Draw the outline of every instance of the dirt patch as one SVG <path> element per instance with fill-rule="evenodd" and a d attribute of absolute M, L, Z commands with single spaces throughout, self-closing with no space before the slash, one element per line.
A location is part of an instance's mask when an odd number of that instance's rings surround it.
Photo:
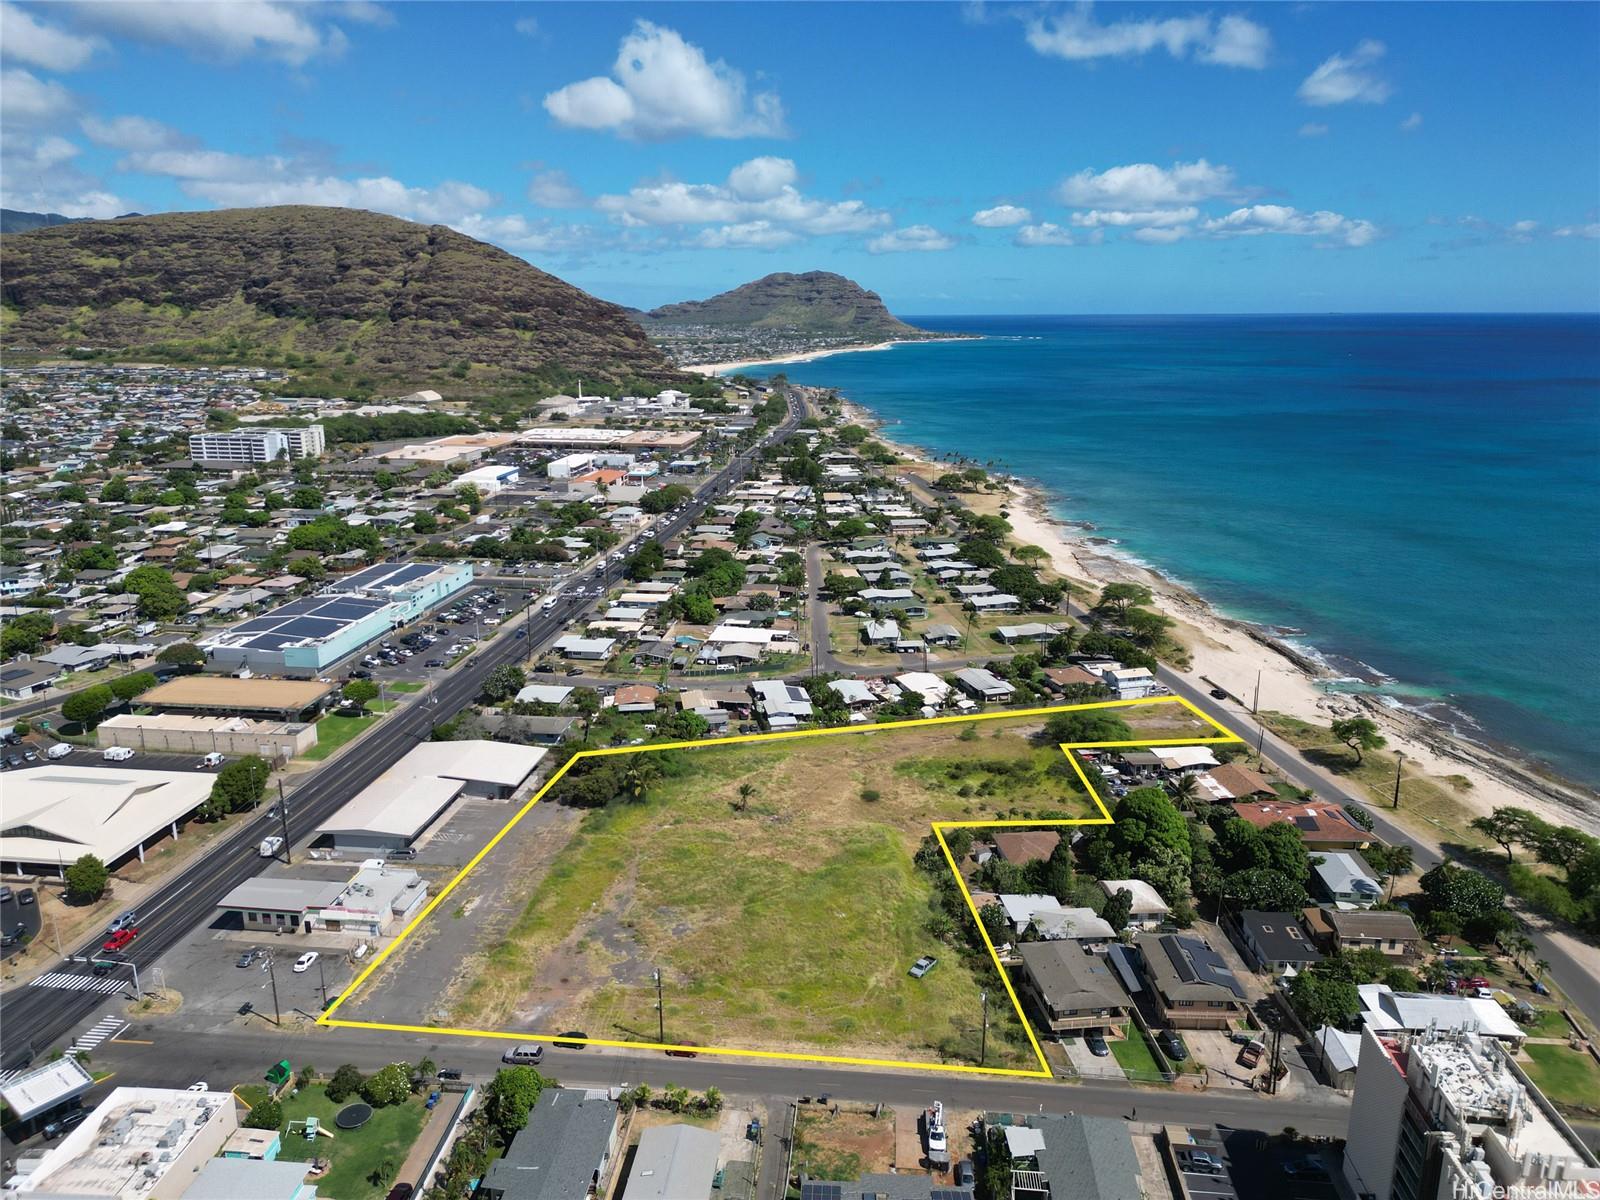
<path fill-rule="evenodd" d="M 905 1171 L 905 1164 L 897 1164 L 896 1146 L 897 1110 L 884 1108 L 875 1115 L 870 1111 L 842 1108 L 834 1109 L 806 1106 L 799 1113 L 795 1127 L 793 1157 L 795 1171 L 816 1179 L 833 1180 L 855 1180 L 865 1173 L 885 1173 L 898 1166 Z"/>

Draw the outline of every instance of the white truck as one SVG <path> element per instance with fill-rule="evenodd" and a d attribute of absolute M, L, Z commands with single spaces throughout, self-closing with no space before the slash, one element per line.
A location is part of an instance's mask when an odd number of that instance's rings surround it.
<path fill-rule="evenodd" d="M 51 746 L 46 752 L 46 758 L 52 760 L 58 760 L 66 757 L 71 754 L 73 747 L 69 744 L 65 742 L 58 742 Z"/>
<path fill-rule="evenodd" d="M 258 848 L 259 856 L 263 858 L 272 858 L 280 852 L 284 844 L 284 839 L 276 834 L 262 840 Z"/>
<path fill-rule="evenodd" d="M 119 746 L 113 746 L 105 749 L 102 756 L 103 760 L 110 761 L 126 761 L 134 757 L 135 751 L 131 748 Z"/>

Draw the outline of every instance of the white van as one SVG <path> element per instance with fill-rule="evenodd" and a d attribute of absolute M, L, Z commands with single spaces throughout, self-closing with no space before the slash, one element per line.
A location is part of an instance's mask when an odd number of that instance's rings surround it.
<path fill-rule="evenodd" d="M 263 858 L 272 858 L 280 852 L 284 844 L 283 837 L 274 834 L 262 840 L 258 848 L 259 856 Z"/>
<path fill-rule="evenodd" d="M 103 750 L 103 760 L 110 761 L 125 761 L 134 757 L 135 751 L 128 747 L 114 746 Z"/>
<path fill-rule="evenodd" d="M 220 767 L 224 761 L 224 755 L 219 752 L 212 751 L 206 754 L 197 765 L 197 769 L 206 769 Z"/>
<path fill-rule="evenodd" d="M 557 605 L 559 597 L 555 595 L 551 595 L 542 601 L 540 607 L 542 611 L 548 611 L 552 609 Z"/>
<path fill-rule="evenodd" d="M 538 1043 L 526 1043 L 505 1051 L 502 1056 L 502 1062 L 510 1064 L 525 1065 L 535 1065 L 542 1061 L 544 1050 L 543 1045 Z"/>
<path fill-rule="evenodd" d="M 58 760 L 66 757 L 70 755 L 72 751 L 72 746 L 64 742 L 58 742 L 51 746 L 46 752 L 46 758 L 53 760 Z"/>

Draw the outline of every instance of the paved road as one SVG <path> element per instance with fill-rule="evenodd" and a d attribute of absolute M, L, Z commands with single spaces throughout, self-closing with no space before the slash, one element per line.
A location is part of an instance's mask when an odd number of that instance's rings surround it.
<path fill-rule="evenodd" d="M 574 616 L 595 604 L 597 597 L 576 595 L 578 589 L 596 585 L 602 590 L 621 576 L 621 565 L 605 557 L 567 581 L 563 603 L 505 626 L 470 659 L 371 730 L 325 766 L 307 776 L 288 793 L 290 845 L 298 844 L 413 746 L 429 738 L 432 728 L 469 704 L 478 695 L 484 678 L 497 666 L 521 660 L 531 648 L 557 638 Z M 263 816 L 245 824 L 204 858 L 145 899 L 140 906 L 140 936 L 125 956 L 143 970 L 197 926 L 213 918 L 216 905 L 227 892 L 264 867 L 256 847 L 265 835 L 279 832 L 279 824 Z M 11 1068 L 32 1060 L 91 1013 L 104 998 L 90 992 L 24 987 L 6 995 L 0 1066 Z M 697 490 L 686 512 L 657 528 L 655 537 L 670 538 L 696 517 L 701 508 L 746 474 L 755 448 L 739 455 Z M 793 401 L 788 418 L 766 434 L 767 439 L 783 436 L 799 423 L 801 408 Z M 98 934 L 74 952 L 79 955 L 96 953 L 103 938 Z"/>
<path fill-rule="evenodd" d="M 1322 1088 L 1306 1100 L 1270 1097 L 1230 1089 L 1196 1092 L 1165 1088 L 1136 1088 L 1124 1082 L 1102 1081 L 1076 1083 L 905 1071 L 901 1072 L 710 1058 L 670 1059 L 661 1054 L 548 1048 L 540 1070 L 568 1085 L 600 1087 L 646 1083 L 655 1089 L 672 1083 L 699 1091 L 714 1085 L 730 1096 L 765 1097 L 821 1096 L 922 1107 L 940 1099 L 949 1105 L 1000 1110 L 1066 1112 L 1127 1118 L 1137 1109 L 1138 1120 L 1276 1130 L 1290 1124 L 1306 1133 L 1345 1135 L 1349 1097 Z M 423 1057 L 463 1070 L 468 1078 L 487 1079 L 497 1067 L 506 1042 L 343 1029 L 296 1033 L 278 1032 L 263 1024 L 225 1035 L 163 1033 L 159 1022 L 135 1026 L 123 1036 L 136 1041 L 103 1043 L 94 1056 L 95 1067 L 150 1086 L 185 1086 L 200 1079 L 221 1086 L 254 1081 L 269 1064 L 288 1057 L 296 1066 L 309 1061 L 325 1072 L 346 1061 L 370 1071 L 402 1057 L 415 1061 Z M 786 1122 L 771 1133 L 785 1132 Z"/>

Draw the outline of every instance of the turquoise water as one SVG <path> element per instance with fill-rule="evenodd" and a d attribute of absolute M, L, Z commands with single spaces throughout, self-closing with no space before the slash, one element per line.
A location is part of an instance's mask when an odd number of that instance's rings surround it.
<path fill-rule="evenodd" d="M 1595 736 L 1600 645 L 1600 316 L 1449 316 L 1316 317 L 923 318 L 920 326 L 985 334 L 982 341 L 931 343 L 832 357 L 784 368 L 796 382 L 833 387 L 888 421 L 887 436 L 993 465 L 1044 485 L 1059 517 L 1094 523 L 1093 536 L 1189 585 L 1231 615 L 1286 629 L 1338 669 L 1483 741 L 1513 746 L 1590 785 L 1600 785 L 1600 739 Z"/>

